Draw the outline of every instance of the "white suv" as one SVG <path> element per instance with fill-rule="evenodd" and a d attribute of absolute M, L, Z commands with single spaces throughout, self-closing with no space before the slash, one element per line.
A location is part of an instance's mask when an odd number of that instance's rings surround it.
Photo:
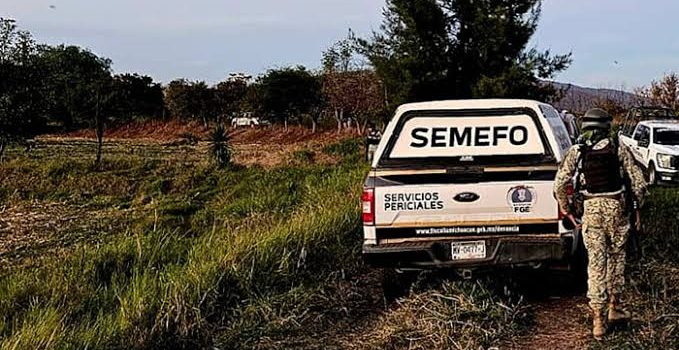
<path fill-rule="evenodd" d="M 620 133 L 619 139 L 630 149 L 638 163 L 642 165 L 646 170 L 648 179 L 650 184 L 665 183 L 679 183 L 679 121 L 675 120 L 647 120 L 638 123 L 632 134 Z"/>
<path fill-rule="evenodd" d="M 564 226 L 558 205 L 553 195 L 553 183 L 558 166 L 571 144 L 571 140 L 558 112 L 550 105 L 534 101 L 492 99 L 443 101 L 408 104 L 400 107 L 387 127 L 379 145 L 364 187 L 362 199 L 364 234 L 363 254 L 366 261 L 374 266 L 407 269 L 416 269 L 442 267 L 455 269 L 464 274 L 477 267 L 505 265 L 538 267 L 550 262 L 564 262 L 575 254 L 579 239 L 579 233 Z"/>

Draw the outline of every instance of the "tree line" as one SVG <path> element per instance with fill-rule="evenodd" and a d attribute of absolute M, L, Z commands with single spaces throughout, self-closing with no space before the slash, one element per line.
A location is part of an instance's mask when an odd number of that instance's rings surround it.
<path fill-rule="evenodd" d="M 386 0 L 381 27 L 366 37 L 357 37 L 352 33 L 329 47 L 323 54 L 321 68 L 314 70 L 299 66 L 270 69 L 256 77 L 240 74 L 231 74 L 217 84 L 178 79 L 162 85 L 148 76 L 137 74 L 114 74 L 111 61 L 77 46 L 37 44 L 28 31 L 19 30 L 13 20 L 0 18 L 0 146 L 14 138 L 50 129 L 64 130 L 86 127 L 96 128 L 100 141 L 106 126 L 138 120 L 176 118 L 199 121 L 204 124 L 219 123 L 246 112 L 284 126 L 292 122 L 308 125 L 315 131 L 320 122 L 335 123 L 338 130 L 349 125 L 360 131 L 371 121 L 385 122 L 396 106 L 408 102 L 442 99 L 497 97 L 530 98 L 549 101 L 559 99 L 559 91 L 542 81 L 569 67 L 571 54 L 558 55 L 528 47 L 529 40 L 537 29 L 541 0 Z"/>

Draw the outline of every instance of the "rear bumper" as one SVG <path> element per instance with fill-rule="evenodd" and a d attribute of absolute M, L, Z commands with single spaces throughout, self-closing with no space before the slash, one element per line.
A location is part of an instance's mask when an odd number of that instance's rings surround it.
<path fill-rule="evenodd" d="M 481 267 L 535 265 L 544 262 L 553 262 L 564 261 L 573 255 L 575 243 L 573 234 L 555 235 L 506 236 L 498 237 L 477 237 L 459 238 L 444 240 L 408 242 L 381 244 L 364 244 L 363 249 L 363 257 L 368 264 L 376 267 L 399 268 L 417 268 L 421 269 L 440 268 L 472 268 Z M 451 243 L 455 241 L 477 241 L 483 239 L 486 243 L 486 258 L 473 260 L 451 260 Z"/>

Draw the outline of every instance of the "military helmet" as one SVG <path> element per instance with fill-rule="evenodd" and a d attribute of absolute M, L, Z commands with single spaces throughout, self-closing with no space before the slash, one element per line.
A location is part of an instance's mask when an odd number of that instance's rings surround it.
<path fill-rule="evenodd" d="M 586 112 L 582 119 L 581 128 L 583 130 L 601 129 L 605 130 L 609 130 L 611 127 L 612 117 L 604 110 L 600 108 L 592 108 Z"/>

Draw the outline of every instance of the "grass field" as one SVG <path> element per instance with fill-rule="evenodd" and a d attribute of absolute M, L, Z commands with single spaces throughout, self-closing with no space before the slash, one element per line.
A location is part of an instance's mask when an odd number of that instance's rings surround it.
<path fill-rule="evenodd" d="M 503 279 L 483 277 L 475 281 L 455 281 L 437 274 L 422 274 L 408 295 L 398 300 L 384 299 L 380 283 L 383 272 L 363 266 L 360 257 L 361 238 L 358 199 L 367 167 L 361 160 L 359 142 L 352 138 L 287 148 L 276 160 L 249 161 L 253 146 L 236 145 L 238 165 L 218 170 L 208 161 L 204 145 L 117 141 L 107 144 L 103 167 L 92 168 L 93 143 L 81 140 L 50 140 L 29 154 L 14 149 L 0 168 L 0 317 L 0 349 L 198 348 L 246 349 L 329 348 L 381 349 L 472 348 L 499 346 L 533 348 L 549 345 L 550 338 L 534 341 L 529 337 L 541 331 L 536 298 L 523 294 L 532 284 L 517 287 Z M 644 258 L 631 266 L 629 298 L 634 304 L 635 318 L 631 325 L 612 334 L 603 345 L 586 341 L 586 348 L 661 348 L 679 344 L 679 252 L 679 195 L 674 189 L 655 189 L 645 209 Z M 587 327 L 587 317 L 567 321 Z"/>

